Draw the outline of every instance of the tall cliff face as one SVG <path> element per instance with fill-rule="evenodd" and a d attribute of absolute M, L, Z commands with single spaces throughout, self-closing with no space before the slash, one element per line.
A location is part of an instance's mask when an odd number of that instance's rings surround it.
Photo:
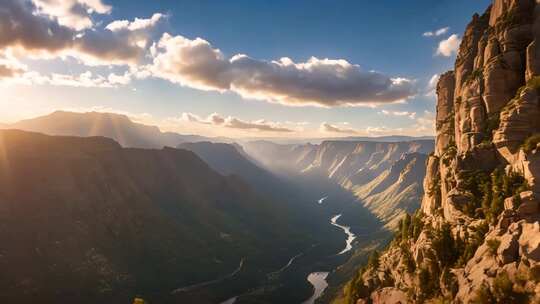
<path fill-rule="evenodd" d="M 425 192 L 420 209 L 413 215 L 404 218 L 394 240 L 381 255 L 374 254 L 369 263 L 349 282 L 335 303 L 395 303 L 437 301 L 457 303 L 538 303 L 540 299 L 540 152 L 540 75 L 540 5 L 532 0 L 495 0 L 492 6 L 481 16 L 475 15 L 465 31 L 453 71 L 442 74 L 437 87 L 436 146 L 435 153 L 428 158 L 424 184 Z"/>

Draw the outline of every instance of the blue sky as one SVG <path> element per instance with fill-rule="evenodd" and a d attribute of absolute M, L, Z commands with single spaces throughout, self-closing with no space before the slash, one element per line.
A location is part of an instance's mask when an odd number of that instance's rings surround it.
<path fill-rule="evenodd" d="M 87 55 L 98 56 L 90 50 L 63 46 L 62 52 L 43 44 L 40 54 L 23 43 L 2 45 L 6 62 L 11 61 L 11 66 L 21 65 L 20 72 L 0 79 L 0 90 L 2 114 L 0 120 L 11 121 L 46 113 L 56 109 L 113 111 L 127 114 L 142 122 L 157 124 L 163 129 L 208 135 L 243 136 L 284 136 L 303 137 L 341 135 L 431 134 L 435 99 L 427 87 L 432 76 L 452 68 L 456 55 L 451 49 L 448 57 L 437 53 L 440 42 L 456 34 L 460 37 L 474 12 L 482 13 L 491 2 L 486 0 L 438 1 L 184 1 L 92 0 L 103 6 L 105 13 L 95 13 L 99 8 L 84 4 L 92 24 L 76 33 L 104 31 L 106 26 L 117 19 L 131 21 L 135 18 L 149 18 L 155 13 L 165 14 L 156 26 L 144 33 L 149 54 L 151 44 L 160 40 L 166 31 L 173 37 L 181 36 L 191 41 L 200 36 L 227 58 L 240 54 L 245 54 L 261 63 L 286 57 L 296 64 L 306 62 L 313 56 L 320 59 L 342 59 L 364 71 L 375 71 L 390 78 L 402 77 L 408 80 L 406 99 L 369 103 L 360 88 L 351 93 L 355 101 L 342 104 L 334 99 L 305 103 L 304 87 L 290 86 L 299 97 L 292 101 L 278 101 L 265 97 L 253 98 L 259 87 L 250 88 L 249 94 L 207 85 L 201 90 L 200 85 L 187 82 L 183 76 L 157 76 L 133 77 L 128 81 L 111 85 L 80 85 L 72 81 L 52 81 L 50 75 L 57 72 L 64 80 L 90 70 L 93 76 L 122 75 L 127 71 L 140 70 L 152 60 L 148 54 L 141 62 L 125 64 L 105 62 L 88 64 Z M 65 22 L 57 7 L 46 7 L 37 0 L 26 9 L 35 9 L 51 20 L 57 18 L 64 27 Z M 88 0 L 68 0 L 73 5 L 84 3 Z M 324 84 L 315 91 L 326 95 Z M 47 80 L 40 81 L 31 72 L 38 73 Z M 435 30 L 449 28 L 436 36 Z M 208 116 L 214 112 L 214 122 Z M 432 36 L 422 35 L 431 30 Z M 3 55 L 0 51 L 0 69 Z"/>

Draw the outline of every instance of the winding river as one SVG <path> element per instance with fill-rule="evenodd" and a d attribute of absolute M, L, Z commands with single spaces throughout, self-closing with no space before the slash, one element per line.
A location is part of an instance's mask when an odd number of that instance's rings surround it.
<path fill-rule="evenodd" d="M 347 235 L 346 245 L 344 249 L 340 252 L 337 254 L 340 255 L 349 251 L 352 249 L 352 242 L 355 240 L 356 236 L 351 232 L 350 227 L 346 226 L 343 226 L 337 223 L 337 221 L 341 216 L 341 214 L 334 216 L 331 220 L 331 224 L 342 229 Z"/>
<path fill-rule="evenodd" d="M 177 293 L 189 291 L 220 282 L 233 277 L 239 272 L 240 272 L 244 264 L 244 258 L 245 260 L 244 256 L 240 261 L 239 266 L 232 272 L 231 273 L 219 278 L 212 280 L 200 283 L 182 287 L 176 289 L 172 291 L 171 290 L 171 294 L 175 294 Z M 233 303 L 235 302 L 230 302 Z"/>
<path fill-rule="evenodd" d="M 314 292 L 312 296 L 307 300 L 301 304 L 313 304 L 318 299 L 322 296 L 325 290 L 328 286 L 326 279 L 329 273 L 330 272 L 313 272 L 308 275 L 307 280 L 312 284 L 314 288 Z M 344 254 L 352 249 L 352 243 L 356 238 L 355 234 L 351 232 L 350 227 L 341 225 L 336 222 L 341 217 L 341 213 L 332 217 L 330 221 L 331 224 L 342 229 L 347 236 L 346 244 L 344 249 L 337 254 L 339 255 Z M 328 197 L 324 197 L 319 200 L 319 204 L 322 201 Z"/>
<path fill-rule="evenodd" d="M 307 280 L 312 284 L 314 288 L 314 292 L 312 296 L 307 300 L 302 303 L 303 304 L 313 304 L 317 299 L 321 297 L 324 291 L 328 286 L 326 279 L 329 273 L 330 272 L 313 272 L 308 275 Z"/>
<path fill-rule="evenodd" d="M 327 278 L 330 272 L 324 272 L 320 271 L 310 273 L 307 277 L 307 281 L 314 287 L 314 291 L 311 297 L 301 304 L 312 304 L 321 297 L 328 286 Z M 338 219 L 343 215 L 339 214 L 334 216 L 330 220 L 330 224 L 343 230 L 343 231 L 347 236 L 345 247 L 336 255 L 340 255 L 352 250 L 352 242 L 356 239 L 356 235 L 352 233 L 350 227 L 341 225 L 337 223 Z M 303 255 L 303 252 L 291 258 L 282 268 L 269 274 L 269 275 L 278 274 L 288 268 L 295 260 Z M 232 304 L 236 302 L 238 295 L 220 303 L 221 304 Z M 234 276 L 241 268 L 244 260 L 242 258 L 239 268 L 226 277 Z M 329 197 L 325 196 L 316 201 L 321 204 Z M 219 280 L 214 280 L 214 281 L 203 283 L 204 284 L 212 283 Z M 187 289 L 183 288 L 181 289 L 177 289 L 176 291 Z M 197 287 L 203 284 L 196 284 Z M 194 286 L 190 286 L 189 288 Z"/>

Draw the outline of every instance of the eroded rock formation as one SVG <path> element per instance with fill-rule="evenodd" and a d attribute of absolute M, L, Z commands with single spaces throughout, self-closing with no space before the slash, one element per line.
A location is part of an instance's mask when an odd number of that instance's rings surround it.
<path fill-rule="evenodd" d="M 394 240 L 381 255 L 374 255 L 368 264 L 349 282 L 335 303 L 422 303 L 426 302 L 449 303 L 540 303 L 540 185 L 538 181 L 540 174 L 540 67 L 540 52 L 537 47 L 540 37 L 540 4 L 532 0 L 495 0 L 483 15 L 474 15 L 464 34 L 453 71 L 441 75 L 437 88 L 436 145 L 435 153 L 428 158 L 424 186 L 425 192 L 420 209 L 413 215 L 404 218 Z"/>

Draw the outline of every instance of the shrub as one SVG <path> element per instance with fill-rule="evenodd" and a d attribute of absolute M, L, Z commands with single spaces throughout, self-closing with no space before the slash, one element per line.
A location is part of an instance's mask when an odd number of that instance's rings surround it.
<path fill-rule="evenodd" d="M 498 249 L 500 245 L 500 240 L 496 239 L 491 239 L 486 241 L 486 245 L 488 246 L 488 250 L 491 255 L 495 255 L 496 254 Z"/>
<path fill-rule="evenodd" d="M 540 136 L 539 132 L 528 137 L 521 146 L 525 153 L 529 153 L 534 149 L 535 149 L 538 143 L 540 143 Z"/>
<path fill-rule="evenodd" d="M 535 76 L 528 81 L 527 80 L 527 85 L 525 85 L 529 88 L 536 89 L 536 90 L 540 89 L 540 76 Z"/>
<path fill-rule="evenodd" d="M 513 287 L 513 283 L 506 272 L 502 272 L 498 274 L 493 283 L 493 295 L 497 303 L 528 303 L 528 295 L 524 293 L 515 291 Z"/>
<path fill-rule="evenodd" d="M 374 250 L 372 254 L 369 256 L 367 265 L 369 269 L 370 268 L 378 268 L 379 266 L 379 258 L 380 256 L 378 251 L 376 250 Z"/>
<path fill-rule="evenodd" d="M 483 284 L 476 292 L 475 296 L 472 301 L 472 303 L 477 304 L 487 304 L 496 303 L 492 293 L 487 285 Z"/>

